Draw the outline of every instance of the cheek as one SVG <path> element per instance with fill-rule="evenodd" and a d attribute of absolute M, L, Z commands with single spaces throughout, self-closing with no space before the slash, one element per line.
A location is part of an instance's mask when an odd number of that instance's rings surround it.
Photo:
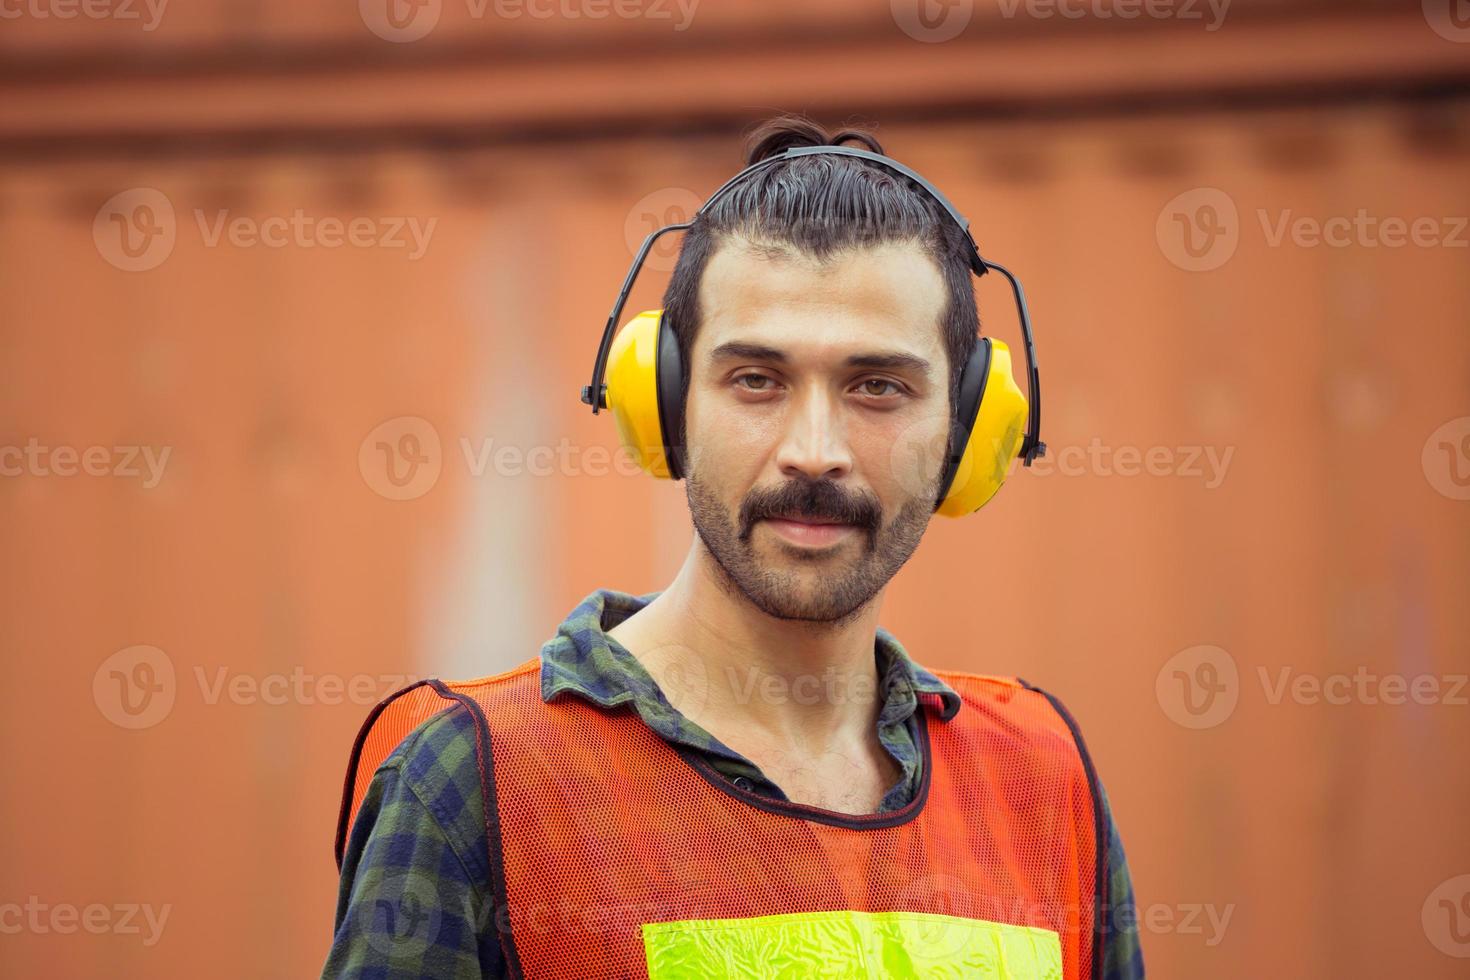
<path fill-rule="evenodd" d="M 883 499 L 890 501 L 900 498 L 914 498 L 934 491 L 934 483 L 943 466 L 949 433 L 947 417 L 926 416 L 922 418 L 871 431 L 865 438 L 863 453 L 872 485 Z"/>
<path fill-rule="evenodd" d="M 686 414 L 686 449 L 691 469 L 699 472 L 703 480 L 722 489 L 732 487 L 746 488 L 756 482 L 765 461 L 777 446 L 780 436 L 780 427 L 774 420 L 739 416 L 716 409 L 704 411 L 692 403 Z"/>

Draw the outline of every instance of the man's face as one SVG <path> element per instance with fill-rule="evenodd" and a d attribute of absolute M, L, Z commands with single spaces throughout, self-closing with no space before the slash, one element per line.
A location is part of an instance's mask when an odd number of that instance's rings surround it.
<path fill-rule="evenodd" d="M 916 243 L 864 247 L 820 262 L 794 249 L 756 249 L 737 239 L 722 245 L 709 262 L 699 290 L 702 322 L 693 347 L 685 425 L 690 467 L 685 487 L 696 531 L 731 584 L 759 608 L 775 618 L 827 622 L 843 620 L 870 602 L 915 550 L 933 512 L 949 423 L 947 354 L 941 339 L 940 320 L 947 297 L 939 269 Z"/>

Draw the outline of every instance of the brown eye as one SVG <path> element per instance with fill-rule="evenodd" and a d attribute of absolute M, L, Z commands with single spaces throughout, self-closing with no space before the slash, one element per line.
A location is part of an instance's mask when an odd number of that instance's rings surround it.
<path fill-rule="evenodd" d="M 863 382 L 865 393 L 874 396 L 884 396 L 887 392 L 880 390 L 874 390 L 869 386 L 878 385 L 882 386 L 885 385 L 893 389 L 895 393 L 899 390 L 896 384 L 886 379 L 877 378 L 873 378 Z"/>
<path fill-rule="evenodd" d="M 770 390 L 768 383 L 771 379 L 763 375 L 752 373 L 748 373 L 737 376 L 735 380 L 738 383 L 747 379 L 751 379 L 763 383 L 758 385 L 741 385 L 752 391 L 759 391 Z"/>

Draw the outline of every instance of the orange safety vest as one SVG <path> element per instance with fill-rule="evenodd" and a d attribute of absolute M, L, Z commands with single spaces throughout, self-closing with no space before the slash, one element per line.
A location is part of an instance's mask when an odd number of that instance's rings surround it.
<path fill-rule="evenodd" d="M 918 712 L 923 782 L 913 801 L 900 811 L 857 816 L 760 796 L 733 785 L 696 754 L 662 740 L 630 708 L 601 709 L 580 699 L 542 702 L 539 657 L 502 674 L 465 682 L 423 681 L 400 690 L 373 709 L 359 734 L 349 766 L 336 842 L 339 869 L 347 836 L 375 770 L 410 731 L 439 712 L 463 704 L 476 722 L 494 906 L 484 928 L 497 928 L 511 976 L 529 978 L 767 976 L 813 977 L 948 976 L 1078 980 L 1101 977 L 1107 846 L 1096 776 L 1077 728 L 1058 700 L 1018 679 L 934 670 L 964 701 L 954 718 L 934 727 Z"/>

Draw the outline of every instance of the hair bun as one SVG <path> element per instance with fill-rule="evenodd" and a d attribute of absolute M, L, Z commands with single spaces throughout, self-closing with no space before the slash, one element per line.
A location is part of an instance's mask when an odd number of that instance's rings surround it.
<path fill-rule="evenodd" d="M 832 134 L 807 117 L 796 114 L 784 114 L 760 124 L 749 136 L 746 164 L 749 165 L 780 154 L 793 147 L 833 145 L 856 142 L 872 152 L 883 154 L 882 146 L 872 134 L 864 129 L 846 128 Z"/>

